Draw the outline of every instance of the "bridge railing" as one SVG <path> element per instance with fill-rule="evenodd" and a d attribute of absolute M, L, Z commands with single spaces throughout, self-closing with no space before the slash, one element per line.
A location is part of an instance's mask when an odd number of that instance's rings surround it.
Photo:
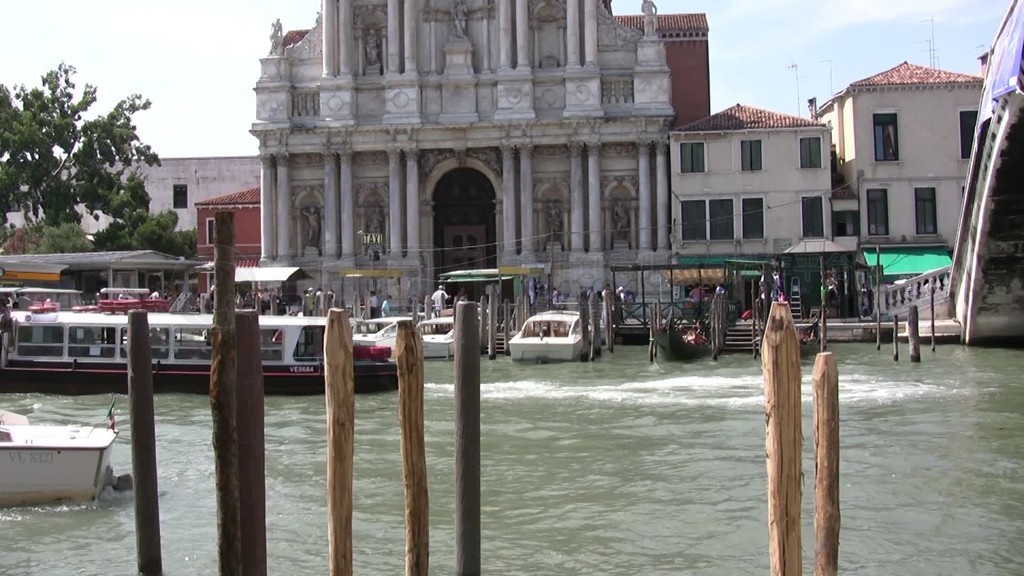
<path fill-rule="evenodd" d="M 880 304 L 882 314 L 890 318 L 895 315 L 905 316 L 912 305 L 917 305 L 923 316 L 928 314 L 932 290 L 935 289 L 935 296 L 936 308 L 948 299 L 950 286 L 950 266 L 937 269 L 907 280 L 901 284 L 886 286 Z"/>

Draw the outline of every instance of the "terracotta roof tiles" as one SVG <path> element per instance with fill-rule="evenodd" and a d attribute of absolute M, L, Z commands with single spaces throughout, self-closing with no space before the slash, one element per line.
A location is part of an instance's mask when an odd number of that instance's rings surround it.
<path fill-rule="evenodd" d="M 294 45 L 301 41 L 311 30 L 309 29 L 303 29 L 299 30 L 291 30 L 286 32 L 282 40 L 282 45 L 286 48 Z"/>
<path fill-rule="evenodd" d="M 890 69 L 875 75 L 851 83 L 850 87 L 902 86 L 917 85 L 962 84 L 981 84 L 983 80 L 981 76 L 948 71 L 912 64 L 905 61 Z"/>
<path fill-rule="evenodd" d="M 740 104 L 736 105 L 717 113 L 678 128 L 677 131 L 690 132 L 708 132 L 777 129 L 800 128 L 822 128 L 824 125 L 807 118 L 780 113 Z"/>
<path fill-rule="evenodd" d="M 254 205 L 260 205 L 260 186 L 212 198 L 194 203 L 198 207 L 221 206 Z"/>
<path fill-rule="evenodd" d="M 708 21 L 705 13 L 678 13 L 676 14 L 658 14 L 657 19 L 657 31 L 662 32 L 689 31 L 708 32 Z M 644 16 L 640 14 L 614 15 L 615 20 L 621 25 L 638 30 L 643 30 Z"/>

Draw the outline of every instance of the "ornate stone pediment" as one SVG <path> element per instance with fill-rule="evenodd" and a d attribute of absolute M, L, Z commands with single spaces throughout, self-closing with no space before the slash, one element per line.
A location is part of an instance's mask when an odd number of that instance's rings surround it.
<path fill-rule="evenodd" d="M 387 197 L 387 190 L 388 186 L 386 182 L 363 182 L 355 186 L 355 201 L 358 206 L 375 205 L 384 201 Z"/>
<path fill-rule="evenodd" d="M 619 24 L 609 12 L 603 3 L 598 3 L 598 44 L 599 50 L 635 50 L 637 42 L 643 37 L 642 32 Z"/>
<path fill-rule="evenodd" d="M 615 157 L 634 156 L 638 153 L 635 144 L 618 142 L 616 143 L 607 143 L 602 146 L 602 157 Z"/>
<path fill-rule="evenodd" d="M 320 18 L 318 17 L 316 26 L 309 31 L 299 42 L 287 48 L 286 55 L 288 59 L 297 60 L 301 60 L 318 59 L 322 58 L 323 28 Z"/>
<path fill-rule="evenodd" d="M 606 176 L 601 179 L 601 189 L 607 191 L 617 187 L 624 187 L 629 189 L 632 191 L 636 191 L 639 185 L 637 176 L 627 175 L 617 175 L 615 176 Z"/>

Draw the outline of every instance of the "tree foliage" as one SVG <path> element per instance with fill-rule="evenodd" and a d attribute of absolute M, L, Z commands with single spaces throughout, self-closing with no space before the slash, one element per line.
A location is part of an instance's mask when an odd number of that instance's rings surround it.
<path fill-rule="evenodd" d="M 97 249 L 106 251 L 115 250 L 154 250 L 171 255 L 189 257 L 196 253 L 196 234 L 194 230 L 184 231 L 177 231 L 178 215 L 172 209 L 153 214 L 140 209 L 127 214 L 123 220 L 116 220 L 95 235 L 94 242 Z"/>
<path fill-rule="evenodd" d="M 139 140 L 133 120 L 134 114 L 150 109 L 150 101 L 137 94 L 120 101 L 106 114 L 88 114 L 97 99 L 97 89 L 87 83 L 79 93 L 73 79 L 75 68 L 63 63 L 43 76 L 41 87 L 29 88 L 23 85 L 10 88 L 0 84 L 0 223 L 6 223 L 6 211 L 22 211 L 28 219 L 54 226 L 70 223 L 80 224 L 83 214 L 105 213 L 116 221 L 123 220 L 138 211 L 148 209 L 149 199 L 142 177 L 137 172 L 140 165 L 155 165 L 160 161 L 151 148 Z"/>
<path fill-rule="evenodd" d="M 11 232 L 6 234 L 0 246 L 0 253 L 7 254 L 33 254 L 90 252 L 94 250 L 93 243 L 89 239 L 79 224 L 67 222 L 56 226 L 52 226 L 36 223 L 16 228 L 4 227 Z"/>

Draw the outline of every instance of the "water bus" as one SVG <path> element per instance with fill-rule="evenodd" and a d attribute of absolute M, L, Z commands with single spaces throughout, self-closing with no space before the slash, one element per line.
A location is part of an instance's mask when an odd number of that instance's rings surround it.
<path fill-rule="evenodd" d="M 16 310 L 10 313 L 13 321 L 0 346 L 0 392 L 72 394 L 127 393 L 127 349 L 128 319 L 126 314 L 87 312 L 33 312 Z M 324 394 L 323 348 L 326 317 L 260 316 L 260 345 L 266 394 Z M 209 391 L 212 351 L 209 333 L 214 320 L 210 314 L 152 313 L 148 314 L 155 391 L 205 393 Z M 354 351 L 355 392 L 397 390 L 397 366 L 390 358 L 391 348 L 379 346 L 355 346 Z"/>

